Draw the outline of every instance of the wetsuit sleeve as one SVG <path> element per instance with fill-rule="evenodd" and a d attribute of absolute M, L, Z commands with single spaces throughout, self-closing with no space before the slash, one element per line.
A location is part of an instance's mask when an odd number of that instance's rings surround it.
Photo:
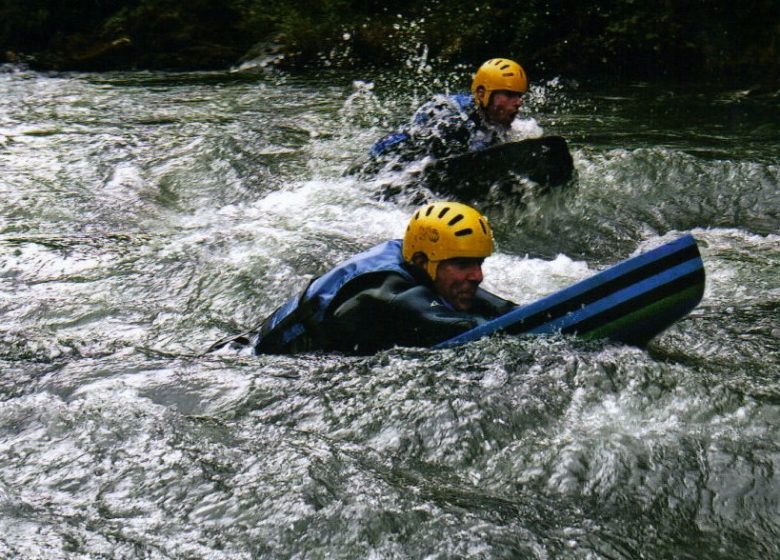
<path fill-rule="evenodd" d="M 474 305 L 474 312 L 479 315 L 488 319 L 493 319 L 510 311 L 518 306 L 514 302 L 504 299 L 486 290 L 479 288 L 476 295 Z"/>
<path fill-rule="evenodd" d="M 345 300 L 336 308 L 329 322 L 328 334 L 334 349 L 352 353 L 367 354 L 395 346 L 411 346 L 428 347 L 466 331 L 499 314 L 504 307 L 511 308 L 512 304 L 483 291 L 484 295 L 475 306 L 475 314 L 454 310 L 442 304 L 435 292 L 428 286 L 414 283 L 396 274 L 389 274 L 371 286 L 361 290 Z"/>

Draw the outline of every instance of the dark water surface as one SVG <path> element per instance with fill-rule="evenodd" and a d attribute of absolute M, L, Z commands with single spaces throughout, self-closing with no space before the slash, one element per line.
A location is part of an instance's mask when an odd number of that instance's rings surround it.
<path fill-rule="evenodd" d="M 214 340 L 252 326 L 313 277 L 360 249 L 401 234 L 413 205 L 377 199 L 378 185 L 341 174 L 431 91 L 457 83 L 424 75 L 150 74 L 46 75 L 8 67 L 0 75 L 0 464 L 0 558 L 536 558 L 541 559 L 780 558 L 780 103 L 776 96 L 702 88 L 536 82 L 526 108 L 544 130 L 570 139 L 578 178 L 567 190 L 524 201 L 491 200 L 483 206 L 495 227 L 499 249 L 485 264 L 486 287 L 520 303 L 529 302 L 633 254 L 691 231 L 699 241 L 709 278 L 703 303 L 645 350 L 562 337 L 490 338 L 456 350 L 395 349 L 365 358 L 331 356 L 257 357 L 201 354 Z"/>

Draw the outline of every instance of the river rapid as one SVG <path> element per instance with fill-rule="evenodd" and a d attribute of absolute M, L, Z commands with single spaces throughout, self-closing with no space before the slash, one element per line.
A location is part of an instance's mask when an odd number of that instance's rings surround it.
<path fill-rule="evenodd" d="M 521 117 L 569 140 L 577 175 L 570 186 L 545 196 L 485 200 L 499 249 L 485 264 L 486 288 L 524 304 L 690 230 L 699 242 L 707 274 L 705 298 L 695 311 L 642 349 L 559 336 L 493 337 L 454 350 L 392 349 L 367 358 L 312 354 L 292 357 L 203 353 L 218 338 L 248 329 L 330 266 L 386 238 L 400 237 L 415 204 L 378 197 L 378 183 L 343 175 L 379 137 L 401 122 L 433 91 L 454 91 L 468 81 L 465 72 L 439 76 L 414 67 L 396 74 L 327 72 L 42 74 L 4 66 L 0 82 L 0 558 L 35 558 L 297 558 L 780 559 L 780 102 L 777 96 L 746 91 L 650 84 L 535 82 Z"/>

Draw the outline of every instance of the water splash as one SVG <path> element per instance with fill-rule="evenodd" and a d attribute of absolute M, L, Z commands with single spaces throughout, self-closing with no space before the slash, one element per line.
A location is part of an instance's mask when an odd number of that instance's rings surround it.
<path fill-rule="evenodd" d="M 439 92 L 436 62 L 430 73 L 414 63 L 400 74 L 304 76 L 274 72 L 251 77 L 228 74 L 0 75 L 0 162 L 5 200 L 0 223 L 0 541 L 3 557 L 120 557 L 145 556 L 238 558 L 304 556 L 596 558 L 771 558 L 777 555 L 778 445 L 778 179 L 772 131 L 760 132 L 750 150 L 742 150 L 745 132 L 759 127 L 749 119 L 731 130 L 703 124 L 695 98 L 681 96 L 680 109 L 670 109 L 668 97 L 639 100 L 666 117 L 643 129 L 646 117 L 621 90 L 563 86 L 563 99 L 547 92 L 534 117 L 547 133 L 551 123 L 573 141 L 578 180 L 568 189 L 521 207 L 506 203 L 490 208 L 499 249 L 485 264 L 487 287 L 525 303 L 692 228 L 701 246 L 709 281 L 703 302 L 692 314 L 656 339 L 646 351 L 564 337 L 493 337 L 457 350 L 392 349 L 372 357 L 199 355 L 212 341 L 254 325 L 312 277 L 360 249 L 401 233 L 411 207 L 379 200 L 372 186 L 340 173 L 384 123 L 407 118 L 414 94 L 407 78 Z M 715 130 L 718 148 L 732 157 L 704 155 Z M 443 75 L 441 85 L 468 75 L 464 68 Z M 746 116 L 773 112 L 765 105 Z"/>

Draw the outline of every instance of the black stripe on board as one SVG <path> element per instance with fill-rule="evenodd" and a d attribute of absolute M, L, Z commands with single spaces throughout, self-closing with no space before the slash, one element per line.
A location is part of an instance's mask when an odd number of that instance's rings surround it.
<path fill-rule="evenodd" d="M 585 292 L 531 315 L 515 325 L 507 328 L 506 332 L 513 333 L 526 331 L 575 311 L 591 303 L 682 263 L 700 257 L 698 246 L 694 243 L 677 251 L 617 277 L 612 280 L 598 285 Z"/>
<path fill-rule="evenodd" d="M 576 333 L 581 335 L 605 325 L 621 317 L 639 310 L 647 306 L 698 284 L 703 284 L 705 277 L 703 268 L 685 275 L 617 305 L 575 324 L 565 327 L 561 331 L 568 334 Z"/>

